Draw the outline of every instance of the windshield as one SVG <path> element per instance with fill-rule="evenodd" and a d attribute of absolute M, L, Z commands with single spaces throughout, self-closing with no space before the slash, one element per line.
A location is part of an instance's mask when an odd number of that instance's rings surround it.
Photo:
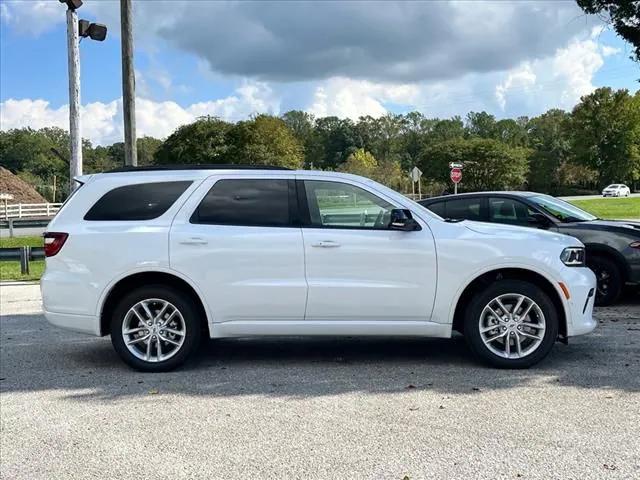
<path fill-rule="evenodd" d="M 608 189 L 616 189 L 621 187 L 621 185 L 612 184 L 605 188 Z"/>
<path fill-rule="evenodd" d="M 528 198 L 533 203 L 546 212 L 562 222 L 591 221 L 598 218 L 569 203 L 551 196 L 543 195 Z"/>

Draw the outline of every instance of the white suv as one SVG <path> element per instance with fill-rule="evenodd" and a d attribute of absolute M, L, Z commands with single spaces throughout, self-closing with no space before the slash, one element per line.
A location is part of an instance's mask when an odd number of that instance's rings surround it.
<path fill-rule="evenodd" d="M 41 284 L 45 314 L 50 323 L 72 330 L 100 336 L 110 334 L 117 353 L 133 368 L 148 371 L 169 370 L 183 363 L 195 350 L 203 334 L 212 338 L 277 335 L 354 335 L 450 337 L 454 330 L 463 333 L 472 351 L 493 366 L 514 368 L 527 367 L 546 357 L 556 340 L 590 332 L 597 326 L 592 317 L 595 276 L 584 264 L 584 246 L 572 237 L 527 228 L 471 222 L 448 222 L 402 195 L 368 179 L 340 173 L 275 169 L 202 169 L 138 169 L 80 177 L 82 185 L 54 218 L 45 234 L 46 268 Z"/>

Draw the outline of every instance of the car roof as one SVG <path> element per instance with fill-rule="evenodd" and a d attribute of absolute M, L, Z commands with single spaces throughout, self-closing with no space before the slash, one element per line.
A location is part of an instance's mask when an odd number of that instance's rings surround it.
<path fill-rule="evenodd" d="M 290 178 L 295 175 L 311 175 L 318 177 L 349 179 L 364 183 L 375 183 L 373 180 L 353 174 L 330 171 L 308 170 L 294 170 L 283 167 L 252 165 L 181 165 L 177 166 L 162 166 L 124 167 L 105 172 L 74 177 L 76 181 L 82 184 L 108 178 L 114 179 L 118 178 L 127 179 L 127 184 L 134 178 L 142 182 L 154 182 L 160 179 L 165 180 L 169 178 L 177 180 L 203 179 L 216 174 L 243 173 L 252 173 L 269 175 L 270 177 L 282 175 Z"/>
<path fill-rule="evenodd" d="M 478 197 L 480 196 L 485 197 L 492 196 L 515 197 L 525 198 L 542 195 L 542 193 L 526 191 L 487 191 L 483 192 L 470 192 L 453 195 L 445 195 L 428 198 L 420 201 L 423 203 L 428 203 L 436 201 L 448 200 L 469 197 Z"/>

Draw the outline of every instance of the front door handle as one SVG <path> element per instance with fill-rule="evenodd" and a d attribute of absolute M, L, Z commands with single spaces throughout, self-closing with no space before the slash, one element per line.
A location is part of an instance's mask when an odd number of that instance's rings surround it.
<path fill-rule="evenodd" d="M 335 248 L 340 246 L 340 244 L 336 242 L 328 240 L 324 240 L 326 241 L 321 241 L 312 244 L 312 247 L 323 248 Z"/>
<path fill-rule="evenodd" d="M 208 241 L 202 238 L 198 237 L 191 237 L 191 238 L 178 242 L 182 245 L 207 245 Z"/>

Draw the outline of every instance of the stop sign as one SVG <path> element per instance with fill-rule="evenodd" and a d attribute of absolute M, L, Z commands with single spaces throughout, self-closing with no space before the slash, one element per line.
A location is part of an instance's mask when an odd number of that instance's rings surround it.
<path fill-rule="evenodd" d="M 462 178 L 462 170 L 459 168 L 452 168 L 450 173 L 450 177 L 452 181 L 456 184 L 460 182 Z"/>

